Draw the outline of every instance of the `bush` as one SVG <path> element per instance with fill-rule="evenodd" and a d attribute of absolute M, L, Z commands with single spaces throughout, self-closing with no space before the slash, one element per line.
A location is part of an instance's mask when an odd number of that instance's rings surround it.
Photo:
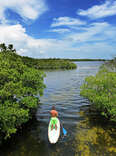
<path fill-rule="evenodd" d="M 116 72 L 109 67 L 116 67 L 110 62 L 102 66 L 100 70 L 96 75 L 97 76 L 90 76 L 85 79 L 85 83 L 82 85 L 81 89 L 81 95 L 82 95 L 90 100 L 94 107 L 97 111 L 101 112 L 101 115 L 105 116 L 108 119 L 114 121 L 116 121 Z"/>
<path fill-rule="evenodd" d="M 63 59 L 34 59 L 27 57 L 22 57 L 22 61 L 25 62 L 23 63 L 30 67 L 35 67 L 37 69 L 73 69 L 77 68 L 76 64 L 71 62 L 71 61 Z"/>
<path fill-rule="evenodd" d="M 14 133 L 16 133 L 17 129 L 23 124 L 27 122 L 31 117 L 31 110 L 37 108 L 38 104 L 38 98 L 35 97 L 36 94 L 42 95 L 44 90 L 45 86 L 43 82 L 45 75 L 44 73 L 38 70 L 33 67 L 29 67 L 23 63 L 21 56 L 20 56 L 15 53 L 11 51 L 7 51 L 7 53 L 5 50 L 0 52 L 0 135 L 1 135 L 3 139 L 7 139 L 9 137 Z"/>

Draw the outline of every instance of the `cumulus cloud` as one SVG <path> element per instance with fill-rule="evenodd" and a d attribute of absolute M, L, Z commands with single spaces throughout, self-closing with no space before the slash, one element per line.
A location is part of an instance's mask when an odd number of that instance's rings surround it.
<path fill-rule="evenodd" d="M 55 54 L 61 52 L 60 54 L 64 51 L 70 48 L 72 46 L 69 46 L 70 44 L 72 44 L 61 40 L 55 39 L 36 39 L 26 34 L 26 31 L 24 27 L 21 26 L 23 25 L 18 24 L 16 25 L 0 25 L 0 43 L 6 43 L 6 45 L 11 44 L 13 44 L 16 49 L 18 53 L 19 54 L 23 56 L 35 57 L 40 58 L 40 57 L 44 58 L 48 56 L 49 57 L 51 56 L 55 57 Z M 67 47 L 67 43 L 68 43 L 68 45 Z"/>
<path fill-rule="evenodd" d="M 112 44 L 105 42 L 93 42 L 95 43 L 87 44 L 89 43 L 84 43 L 75 50 L 77 50 L 76 52 L 78 57 L 81 58 L 100 58 L 109 59 L 113 59 L 111 58 L 115 55 L 115 51 L 116 45 L 112 46 Z"/>
<path fill-rule="evenodd" d="M 26 32 L 25 28 L 24 28 L 19 24 L 15 25 L 0 25 L 0 43 L 4 43 L 3 42 L 7 44 L 13 44 L 19 54 L 23 55 L 32 56 L 36 55 L 36 56 L 38 55 L 39 56 L 40 51 L 39 46 L 40 44 L 39 40 L 37 40 L 26 34 Z"/>
<path fill-rule="evenodd" d="M 86 16 L 90 18 L 95 19 L 101 18 L 109 16 L 116 15 L 116 1 L 112 2 L 114 1 L 106 1 L 104 4 L 92 6 L 92 7 L 86 10 L 83 10 L 81 9 L 77 11 L 77 14 L 82 16 Z"/>
<path fill-rule="evenodd" d="M 64 26 L 69 26 L 80 25 L 84 25 L 87 23 L 84 21 L 82 21 L 79 19 L 68 17 L 58 17 L 60 18 L 55 18 L 54 17 L 53 22 L 51 26 L 51 27 Z"/>
<path fill-rule="evenodd" d="M 83 32 L 72 33 L 71 35 L 68 35 L 68 38 L 71 40 L 78 42 L 94 42 L 101 41 L 105 41 L 110 39 L 111 41 L 114 40 L 115 40 L 116 30 L 116 28 L 115 27 L 111 25 L 106 22 L 101 22 L 103 23 L 94 23 L 90 24 L 90 26 L 89 27 L 85 27 Z"/>
<path fill-rule="evenodd" d="M 70 30 L 65 28 L 66 29 L 60 28 L 58 29 L 53 29 L 49 31 L 51 32 L 62 33 L 66 33 L 70 32 Z"/>
<path fill-rule="evenodd" d="M 83 32 L 75 32 L 75 31 L 71 33 L 65 34 L 65 37 L 61 37 L 60 39 L 53 39 L 52 37 L 48 39 L 36 39 L 30 36 L 26 33 L 26 29 L 19 24 L 13 25 L 0 25 L 0 43 L 13 44 L 17 51 L 20 55 L 38 58 L 57 57 L 64 57 L 71 58 L 69 57 L 76 58 L 98 58 L 102 57 L 103 58 L 107 58 L 112 57 L 113 54 L 115 54 L 116 45 L 112 43 L 116 43 L 115 35 L 116 37 L 116 28 L 113 26 L 105 22 L 101 22 L 103 23 L 93 23 L 86 27 L 85 28 Z"/>
<path fill-rule="evenodd" d="M 14 0 L 3 0 L 3 1 L 1 0 L 0 3 L 0 19 L 3 23 L 6 20 L 5 15 L 5 13 L 6 9 L 10 9 L 14 11 L 20 15 L 21 17 L 25 19 L 25 18 L 33 20 L 35 19 L 47 10 L 47 7 L 45 3 L 45 0 L 18 0 L 20 1 Z"/>

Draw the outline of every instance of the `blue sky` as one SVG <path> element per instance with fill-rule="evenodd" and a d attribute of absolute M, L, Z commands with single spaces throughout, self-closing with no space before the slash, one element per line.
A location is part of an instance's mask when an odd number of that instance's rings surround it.
<path fill-rule="evenodd" d="M 109 59 L 116 56 L 116 0 L 30 0 L 19 0 L 21 1 L 13 0 L 10 1 L 6 0 L 0 2 L 0 43 L 4 42 L 8 44 L 12 43 L 17 50 L 17 52 L 21 55 L 37 58 L 73 58 L 102 58 Z"/>

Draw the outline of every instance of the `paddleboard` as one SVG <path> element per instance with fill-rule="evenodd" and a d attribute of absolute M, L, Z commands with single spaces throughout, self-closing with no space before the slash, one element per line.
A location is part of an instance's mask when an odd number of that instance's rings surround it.
<path fill-rule="evenodd" d="M 60 122 L 58 118 L 56 117 L 52 117 L 50 120 L 48 128 L 48 137 L 49 141 L 51 144 L 55 144 L 58 140 L 60 135 Z M 57 129 L 56 129 L 54 124 L 53 124 L 54 122 L 57 126 Z M 52 127 L 52 123 L 53 125 L 53 130 Z"/>

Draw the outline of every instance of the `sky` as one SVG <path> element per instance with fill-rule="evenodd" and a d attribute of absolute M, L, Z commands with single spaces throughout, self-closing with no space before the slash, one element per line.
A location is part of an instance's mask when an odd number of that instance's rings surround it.
<path fill-rule="evenodd" d="M 99 59 L 101 58 L 106 59 L 110 59 L 116 56 L 116 0 L 19 0 L 21 1 L 13 0 L 0 0 L 0 43 L 5 43 L 6 45 L 13 44 L 16 49 L 18 54 L 35 58 L 78 58 L 76 59 L 89 58 Z"/>

